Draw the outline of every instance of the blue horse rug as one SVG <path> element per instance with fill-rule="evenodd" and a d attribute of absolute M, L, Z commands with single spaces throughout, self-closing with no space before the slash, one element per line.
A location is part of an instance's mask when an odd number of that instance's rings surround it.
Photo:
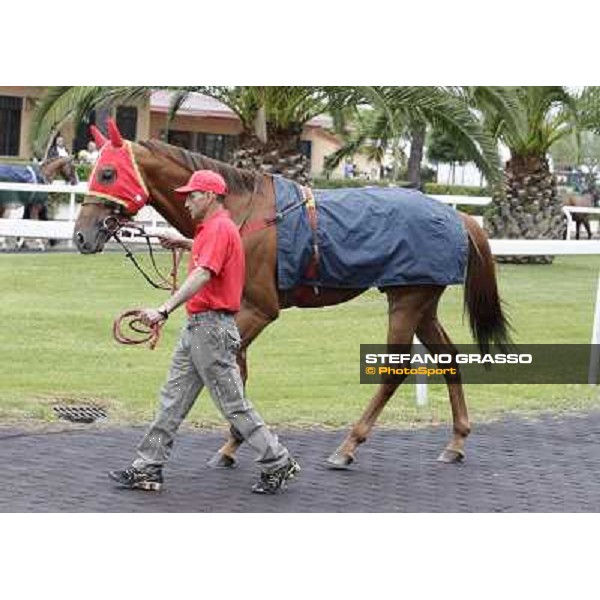
<path fill-rule="evenodd" d="M 312 191 L 316 205 L 316 229 L 311 228 L 311 219 L 302 190 L 296 183 L 275 176 L 276 209 L 279 216 L 277 227 L 278 252 L 277 257 L 278 287 L 282 290 L 288 290 L 300 285 L 337 288 L 363 288 L 428 284 L 447 285 L 463 283 L 467 261 L 468 238 L 460 216 L 454 209 L 415 190 L 396 188 L 359 188 Z M 318 249 L 318 262 L 314 273 L 309 273 L 313 261 L 315 241 Z"/>
<path fill-rule="evenodd" d="M 0 182 L 21 183 L 28 183 L 32 184 L 45 183 L 43 176 L 37 166 L 31 166 L 7 164 L 0 164 Z M 0 205 L 9 204 L 19 204 L 46 203 L 48 199 L 47 193 L 33 192 L 24 192 L 9 190 L 0 190 Z"/>

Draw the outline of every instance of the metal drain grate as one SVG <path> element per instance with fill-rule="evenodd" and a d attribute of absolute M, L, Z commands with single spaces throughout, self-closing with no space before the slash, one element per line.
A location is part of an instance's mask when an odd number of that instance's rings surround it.
<path fill-rule="evenodd" d="M 99 419 L 107 418 L 107 414 L 105 410 L 99 407 L 91 405 L 79 406 L 72 406 L 56 405 L 53 408 L 58 417 L 58 418 L 77 423 L 92 423 Z"/>

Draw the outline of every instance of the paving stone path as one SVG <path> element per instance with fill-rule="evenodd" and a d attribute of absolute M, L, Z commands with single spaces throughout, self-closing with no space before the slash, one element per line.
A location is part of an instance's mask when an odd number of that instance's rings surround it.
<path fill-rule="evenodd" d="M 286 493 L 271 497 L 255 496 L 249 490 L 257 474 L 249 449 L 242 449 L 237 469 L 212 471 L 205 463 L 223 441 L 223 433 L 182 430 L 165 475 L 165 488 L 160 494 L 117 489 L 107 477 L 107 469 L 127 467 L 143 428 L 112 428 L 104 426 L 49 432 L 23 431 L 0 428 L 0 512 L 593 512 L 600 511 L 600 411 L 587 414 L 546 416 L 535 419 L 510 418 L 490 424 L 476 424 L 468 445 L 468 459 L 461 465 L 442 465 L 434 461 L 450 434 L 447 427 L 412 430 L 378 430 L 360 450 L 357 463 L 347 471 L 329 471 L 322 460 L 344 439 L 345 431 L 283 431 L 280 435 L 304 468 Z"/>

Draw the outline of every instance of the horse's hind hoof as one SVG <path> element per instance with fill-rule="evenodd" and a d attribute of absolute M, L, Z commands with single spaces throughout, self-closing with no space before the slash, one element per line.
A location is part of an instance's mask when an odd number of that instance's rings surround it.
<path fill-rule="evenodd" d="M 336 452 L 328 457 L 326 461 L 326 466 L 331 469 L 336 470 L 344 470 L 348 468 L 354 461 L 354 456 L 346 454 L 341 454 Z"/>
<path fill-rule="evenodd" d="M 437 460 L 442 463 L 448 464 L 459 463 L 463 461 L 465 457 L 464 453 L 454 450 L 449 449 L 445 449 L 440 455 Z"/>
<path fill-rule="evenodd" d="M 237 465 L 237 461 L 232 457 L 218 452 L 209 460 L 207 464 L 210 468 L 219 469 L 226 469 L 235 468 Z"/>

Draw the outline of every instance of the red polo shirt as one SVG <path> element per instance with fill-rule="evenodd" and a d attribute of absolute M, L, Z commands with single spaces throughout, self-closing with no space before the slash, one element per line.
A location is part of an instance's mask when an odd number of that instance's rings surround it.
<path fill-rule="evenodd" d="M 209 282 L 195 295 L 186 303 L 187 313 L 194 314 L 214 310 L 222 310 L 234 313 L 239 311 L 245 276 L 245 258 L 241 238 L 237 227 L 226 210 L 219 210 L 198 226 L 195 235 L 188 268 L 188 274 L 198 267 L 202 267 L 211 271 L 212 276 Z"/>

